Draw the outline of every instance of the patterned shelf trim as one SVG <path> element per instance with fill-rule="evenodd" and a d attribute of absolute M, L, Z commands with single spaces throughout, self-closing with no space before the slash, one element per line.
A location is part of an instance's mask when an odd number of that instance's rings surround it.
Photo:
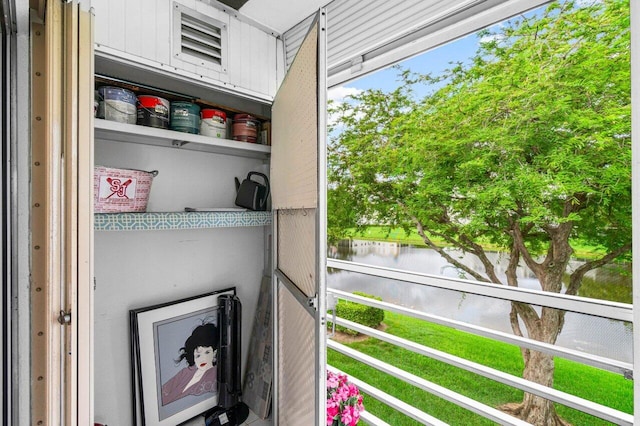
<path fill-rule="evenodd" d="M 94 229 L 98 231 L 158 230 L 201 229 L 227 227 L 246 227 L 271 225 L 271 212 L 236 211 L 234 212 L 165 212 L 143 213 L 95 213 Z"/>

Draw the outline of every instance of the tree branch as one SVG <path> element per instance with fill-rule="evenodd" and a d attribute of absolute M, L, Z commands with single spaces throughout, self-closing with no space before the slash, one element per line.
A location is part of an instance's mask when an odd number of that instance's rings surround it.
<path fill-rule="evenodd" d="M 587 272 L 605 265 L 609 263 L 622 254 L 630 250 L 631 250 L 632 244 L 628 243 L 598 259 L 586 262 L 574 271 L 570 276 L 570 280 L 569 285 L 566 291 L 566 295 L 576 295 L 582 283 L 582 280 Z"/>
<path fill-rule="evenodd" d="M 519 225 L 517 221 L 510 219 L 512 232 L 514 243 L 518 250 L 522 258 L 526 264 L 536 276 L 540 276 L 542 265 L 534 260 L 529 251 L 524 244 L 524 237 Z"/>
<path fill-rule="evenodd" d="M 497 276 L 495 272 L 495 266 L 489 259 L 486 255 L 484 248 L 480 245 L 472 241 L 466 236 L 459 237 L 467 244 L 471 247 L 470 253 L 472 253 L 481 261 L 490 280 L 495 283 L 502 284 L 500 280 Z"/>
<path fill-rule="evenodd" d="M 437 252 L 446 260 L 457 268 L 462 270 L 466 273 L 474 277 L 476 280 L 484 282 L 491 282 L 491 281 L 476 271 L 468 267 L 451 256 L 442 248 L 436 245 L 425 233 L 424 228 L 422 224 L 415 216 L 410 216 L 416 225 L 419 234 L 422 238 L 425 243 L 431 248 Z"/>

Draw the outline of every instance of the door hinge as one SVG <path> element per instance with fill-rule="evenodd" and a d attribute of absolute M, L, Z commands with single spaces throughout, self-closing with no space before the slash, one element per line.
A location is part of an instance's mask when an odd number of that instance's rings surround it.
<path fill-rule="evenodd" d="M 63 310 L 61 310 L 58 317 L 58 322 L 62 325 L 69 325 L 71 322 L 71 314 L 70 312 L 66 312 Z"/>

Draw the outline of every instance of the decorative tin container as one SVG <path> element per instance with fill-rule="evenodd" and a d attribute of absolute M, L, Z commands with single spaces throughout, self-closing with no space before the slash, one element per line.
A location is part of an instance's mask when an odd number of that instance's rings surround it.
<path fill-rule="evenodd" d="M 159 173 L 156 171 L 149 172 L 140 170 L 126 169 L 120 169 L 101 166 L 94 166 L 94 213 L 144 212 L 146 211 L 148 200 L 153 179 Z"/>

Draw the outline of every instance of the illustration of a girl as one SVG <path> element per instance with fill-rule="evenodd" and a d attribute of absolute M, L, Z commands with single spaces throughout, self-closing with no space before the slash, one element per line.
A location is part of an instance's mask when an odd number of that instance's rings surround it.
<path fill-rule="evenodd" d="M 217 353 L 219 338 L 219 332 L 217 326 L 210 323 L 206 323 L 195 328 L 192 333 L 186 340 L 184 347 L 180 348 L 180 353 L 176 363 L 186 360 L 188 365 L 162 385 L 162 406 L 166 405 L 187 395 L 198 395 L 217 391 Z"/>

